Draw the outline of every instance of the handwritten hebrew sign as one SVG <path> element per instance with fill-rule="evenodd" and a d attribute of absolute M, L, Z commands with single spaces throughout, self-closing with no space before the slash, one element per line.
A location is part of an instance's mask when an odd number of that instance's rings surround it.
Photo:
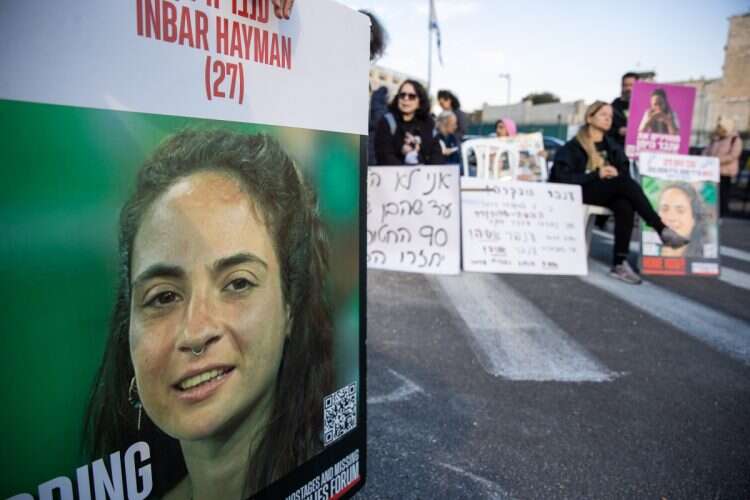
<path fill-rule="evenodd" d="M 587 251 L 585 242 L 581 192 L 580 186 L 550 183 L 507 182 L 463 177 L 461 181 L 461 206 L 463 269 L 469 271 L 507 273 L 571 275 L 587 275 Z"/>
<path fill-rule="evenodd" d="M 457 165 L 445 166 L 381 166 L 368 168 L 367 189 L 367 266 L 371 268 L 435 274 L 458 274 L 460 270 L 459 181 L 459 170 Z"/>

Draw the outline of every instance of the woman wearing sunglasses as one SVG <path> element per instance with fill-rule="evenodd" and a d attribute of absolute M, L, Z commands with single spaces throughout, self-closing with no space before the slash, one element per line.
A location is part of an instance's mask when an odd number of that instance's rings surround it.
<path fill-rule="evenodd" d="M 397 94 L 389 106 L 389 111 L 380 119 L 375 132 L 375 151 L 378 165 L 398 165 L 439 164 L 444 162 L 439 142 L 433 136 L 434 122 L 429 113 L 429 101 L 426 91 L 420 83 L 413 80 L 406 80 L 400 86 Z"/>

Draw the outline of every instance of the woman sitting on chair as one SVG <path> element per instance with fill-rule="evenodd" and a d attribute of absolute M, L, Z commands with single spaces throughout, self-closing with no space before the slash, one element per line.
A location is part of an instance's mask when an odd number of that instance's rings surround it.
<path fill-rule="evenodd" d="M 596 101 L 587 108 L 585 115 L 586 124 L 580 129 L 575 138 L 566 143 L 556 154 L 550 180 L 556 182 L 582 185 L 582 203 L 607 207 L 615 214 L 615 239 L 613 261 L 610 276 L 632 284 L 641 284 L 641 278 L 628 263 L 629 245 L 634 223 L 634 211 L 656 230 L 665 246 L 679 249 L 689 241 L 665 225 L 648 200 L 639 184 L 630 177 L 628 159 L 619 145 L 605 135 L 612 124 L 612 106 L 602 101 Z"/>

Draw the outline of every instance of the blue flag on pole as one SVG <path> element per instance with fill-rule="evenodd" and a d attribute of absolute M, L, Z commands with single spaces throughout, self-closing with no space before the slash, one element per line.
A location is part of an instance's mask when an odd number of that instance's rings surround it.
<path fill-rule="evenodd" d="M 430 30 L 435 30 L 439 61 L 442 67 L 443 64 L 441 48 L 441 37 L 440 30 L 437 19 L 435 6 L 434 4 L 434 0 L 430 0 L 430 24 L 429 26 Z"/>

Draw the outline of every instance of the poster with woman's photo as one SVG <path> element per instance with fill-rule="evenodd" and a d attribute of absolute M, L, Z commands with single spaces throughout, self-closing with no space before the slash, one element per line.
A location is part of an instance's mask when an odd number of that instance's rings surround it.
<path fill-rule="evenodd" d="M 695 87 L 639 81 L 634 84 L 630 100 L 628 127 L 626 138 L 626 152 L 629 157 L 637 159 L 642 152 L 650 152 L 672 154 L 687 154 L 689 150 L 692 120 L 696 92 Z"/>
<path fill-rule="evenodd" d="M 0 328 L 10 354 L 4 361 L 0 497 L 18 500 L 65 498 L 122 498 L 143 499 L 348 498 L 363 485 L 365 476 L 364 252 L 363 221 L 369 30 L 366 17 L 329 0 L 296 3 L 288 19 L 267 0 L 247 2 L 144 0 L 120 2 L 56 2 L 54 17 L 27 1 L 7 5 L 0 20 L 0 52 L 6 72 L 0 78 L 0 172 L 0 276 L 3 311 Z M 337 92 L 320 95 L 333 81 Z"/>
<path fill-rule="evenodd" d="M 518 153 L 515 168 L 514 180 L 539 182 L 547 180 L 546 155 L 544 148 L 543 138 L 540 132 L 528 133 L 518 134 L 511 137 L 502 137 L 495 139 L 501 144 L 514 146 Z M 513 160 L 507 151 L 503 151 L 499 159 L 499 177 L 511 176 L 513 170 Z M 494 161 L 494 156 L 492 156 L 490 161 Z"/>
<path fill-rule="evenodd" d="M 717 158 L 696 156 L 643 153 L 640 159 L 641 184 L 646 195 L 664 223 L 681 236 L 689 240 L 688 244 L 678 248 L 669 248 L 661 244 L 659 236 L 653 228 L 644 224 L 641 227 L 642 254 L 641 265 L 643 274 L 680 275 L 702 275 L 715 276 L 719 274 L 718 195 L 719 163 Z"/>

